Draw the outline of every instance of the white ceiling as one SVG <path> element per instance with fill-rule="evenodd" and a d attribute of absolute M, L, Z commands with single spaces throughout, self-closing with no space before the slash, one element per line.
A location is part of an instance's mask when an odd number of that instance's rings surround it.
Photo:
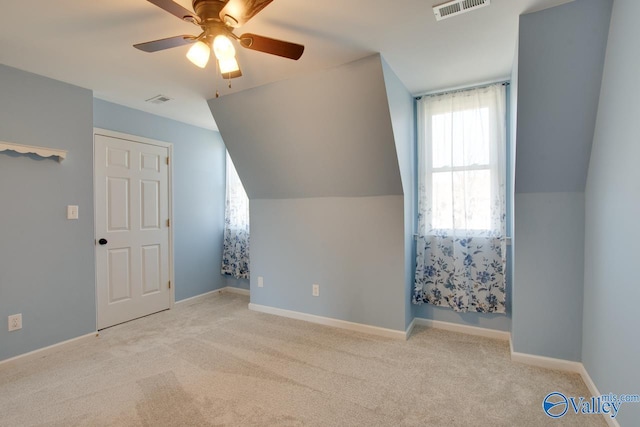
<path fill-rule="evenodd" d="M 300 75 L 352 61 L 379 51 L 412 94 L 438 89 L 502 78 L 509 75 L 515 50 L 519 14 L 562 4 L 573 0 L 492 0 L 492 5 L 436 23 L 431 7 L 444 0 L 405 0 L 393 1 L 371 0 L 276 0 L 235 33 L 250 32 L 304 44 L 306 52 L 298 62 L 239 48 L 238 57 L 244 76 L 232 81 L 232 89 L 227 88 L 227 82 L 215 78 L 215 67 L 211 64 L 204 70 L 195 67 L 184 57 L 188 46 L 150 54 L 133 49 L 132 44 L 183 34 L 199 34 L 199 28 L 182 21 L 144 0 L 39 0 L 24 2 L 0 0 L 0 63 L 94 90 L 96 97 L 206 128 L 217 129 L 206 100 L 214 97 L 217 89 L 221 95 Z M 174 99 L 160 106 L 144 102 L 159 93 Z M 179 4 L 191 9 L 191 0 L 176 0 Z"/>

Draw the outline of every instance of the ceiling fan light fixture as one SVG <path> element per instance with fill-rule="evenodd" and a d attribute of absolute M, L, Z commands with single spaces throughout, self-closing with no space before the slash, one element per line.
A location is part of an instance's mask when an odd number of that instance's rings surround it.
<path fill-rule="evenodd" d="M 237 60 L 234 40 L 247 49 L 294 60 L 298 60 L 304 52 L 304 46 L 298 44 L 249 33 L 237 37 L 232 30 L 245 24 L 274 0 L 191 0 L 194 12 L 178 4 L 176 0 L 147 0 L 151 3 L 183 21 L 189 22 L 201 27 L 202 31 L 198 36 L 187 34 L 137 44 L 133 47 L 145 52 L 155 52 L 186 45 L 191 45 L 186 57 L 191 62 L 198 67 L 205 68 L 210 60 L 212 50 L 215 56 L 214 60 L 224 78 L 229 80 L 243 76 Z M 480 2 L 490 2 L 490 0 L 448 0 L 455 2 L 462 2 L 466 5 L 473 5 Z"/>
<path fill-rule="evenodd" d="M 193 64 L 201 68 L 205 68 L 209 60 L 211 50 L 209 46 L 205 43 L 201 41 L 198 41 L 190 48 L 186 56 Z"/>
<path fill-rule="evenodd" d="M 236 51 L 232 43 L 229 38 L 224 35 L 217 35 L 214 40 L 213 45 L 213 50 L 217 59 L 220 60 L 224 60 L 231 59 L 235 58 Z"/>
<path fill-rule="evenodd" d="M 237 58 L 231 57 L 233 58 L 218 59 L 221 74 L 226 74 L 233 73 L 239 71 L 239 65 L 236 59 Z"/>

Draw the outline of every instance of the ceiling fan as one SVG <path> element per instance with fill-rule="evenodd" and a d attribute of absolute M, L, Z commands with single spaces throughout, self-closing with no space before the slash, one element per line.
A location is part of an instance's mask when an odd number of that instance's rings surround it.
<path fill-rule="evenodd" d="M 235 57 L 235 49 L 231 40 L 235 41 L 245 48 L 291 59 L 298 60 L 304 52 L 304 46 L 299 44 L 279 40 L 250 33 L 245 33 L 240 36 L 234 35 L 233 30 L 244 24 L 270 4 L 274 0 L 193 0 L 192 4 L 195 13 L 170 0 L 147 0 L 151 3 L 181 19 L 201 27 L 202 31 L 199 36 L 183 35 L 137 44 L 133 47 L 146 52 L 155 52 L 171 48 L 193 44 L 187 54 L 187 58 L 200 68 L 204 68 L 208 63 L 211 51 L 213 49 L 222 76 L 229 79 L 239 77 L 243 74 Z"/>

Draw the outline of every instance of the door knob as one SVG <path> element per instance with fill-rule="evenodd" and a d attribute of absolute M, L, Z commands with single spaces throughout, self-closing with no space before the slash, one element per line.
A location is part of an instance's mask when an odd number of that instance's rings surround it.
<path fill-rule="evenodd" d="M 105 245 L 109 242 L 106 239 L 102 238 L 100 239 L 99 239 L 98 243 L 101 245 Z"/>

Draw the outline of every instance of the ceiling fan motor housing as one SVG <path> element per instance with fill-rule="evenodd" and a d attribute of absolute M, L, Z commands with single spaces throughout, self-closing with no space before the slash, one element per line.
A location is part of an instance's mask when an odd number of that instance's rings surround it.
<path fill-rule="evenodd" d="M 228 35 L 233 37 L 230 26 L 220 20 L 220 12 L 226 4 L 226 1 L 218 0 L 193 0 L 193 7 L 198 17 L 199 21 L 198 23 L 204 32 L 199 38 L 206 39 L 212 44 L 214 36 L 221 34 Z"/>
<path fill-rule="evenodd" d="M 226 2 L 221 0 L 193 0 L 193 8 L 203 24 L 216 21 L 221 23 L 219 16 L 221 10 L 225 6 Z"/>

